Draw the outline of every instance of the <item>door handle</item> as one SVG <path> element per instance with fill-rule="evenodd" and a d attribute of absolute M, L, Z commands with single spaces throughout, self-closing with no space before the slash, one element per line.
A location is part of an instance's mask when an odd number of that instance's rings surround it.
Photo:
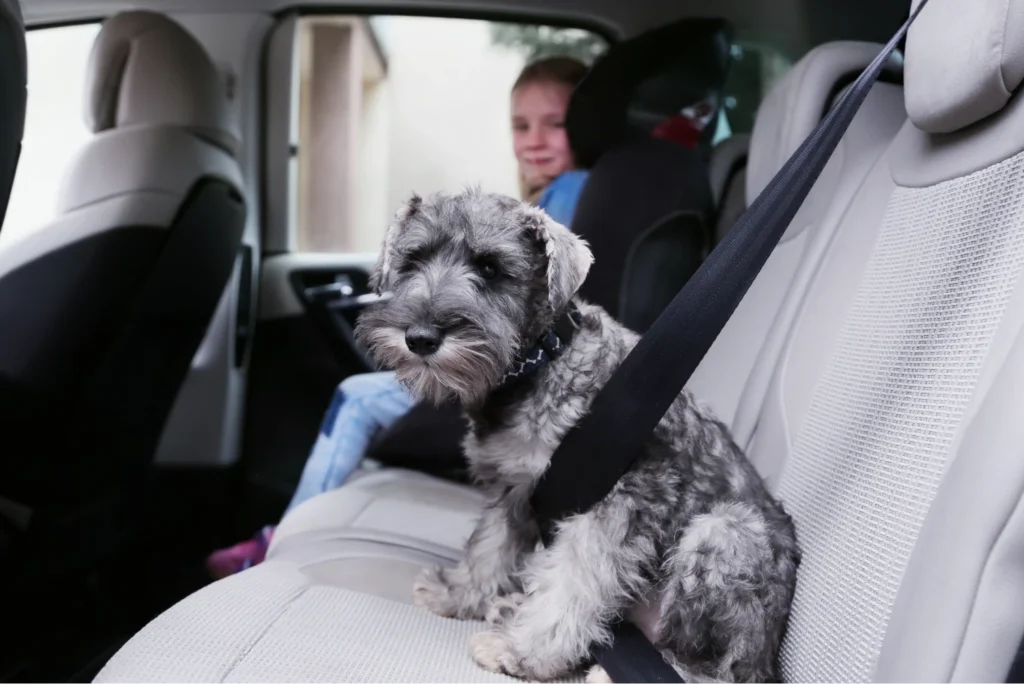
<path fill-rule="evenodd" d="M 376 303 L 390 299 L 390 294 L 380 295 L 372 293 L 344 297 L 330 301 L 326 303 L 327 307 L 334 310 L 346 310 L 358 308 L 363 308 Z"/>
<path fill-rule="evenodd" d="M 390 294 L 379 295 L 374 293 L 355 294 L 355 288 L 348 274 L 338 274 L 333 282 L 308 287 L 303 290 L 303 295 L 309 302 L 321 304 L 333 310 L 346 310 L 365 307 L 390 298 Z"/>
<path fill-rule="evenodd" d="M 350 297 L 356 292 L 350 277 L 346 274 L 338 274 L 333 282 L 319 285 L 311 286 L 304 289 L 303 294 L 310 301 L 322 301 Z"/>

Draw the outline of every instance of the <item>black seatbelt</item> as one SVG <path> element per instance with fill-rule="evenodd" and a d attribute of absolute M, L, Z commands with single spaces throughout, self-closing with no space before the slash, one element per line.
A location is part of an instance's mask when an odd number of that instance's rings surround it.
<path fill-rule="evenodd" d="M 914 12 L 764 189 L 638 343 L 595 398 L 589 412 L 566 435 L 552 457 L 551 464 L 530 499 L 545 545 L 552 544 L 555 523 L 568 516 L 584 512 L 603 499 L 633 464 L 660 421 L 723 328 L 797 212 L 889 58 L 927 1 L 922 0 Z M 614 681 L 681 681 L 652 645 L 627 623 L 618 623 L 612 647 L 595 649 L 594 656 Z"/>

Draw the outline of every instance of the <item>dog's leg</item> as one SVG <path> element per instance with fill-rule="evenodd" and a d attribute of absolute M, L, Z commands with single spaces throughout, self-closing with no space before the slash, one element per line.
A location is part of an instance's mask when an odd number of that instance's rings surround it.
<path fill-rule="evenodd" d="M 485 620 L 493 626 L 499 626 L 505 623 L 513 616 L 525 599 L 525 595 L 517 592 L 512 594 L 504 595 L 497 598 L 490 603 L 485 616 Z"/>
<path fill-rule="evenodd" d="M 532 679 L 548 680 L 571 672 L 586 661 L 592 644 L 608 638 L 610 620 L 647 587 L 639 570 L 647 555 L 643 539 L 624 542 L 624 525 L 611 526 L 592 515 L 584 515 L 565 522 L 551 546 L 532 555 L 527 559 L 523 574 L 526 594 L 519 608 L 495 629 L 478 634 L 471 641 L 471 649 L 476 662 L 486 669 Z"/>
<path fill-rule="evenodd" d="M 483 619 L 492 601 L 500 595 L 510 593 L 518 588 L 513 576 L 530 540 L 524 532 L 510 525 L 503 507 L 496 506 L 485 510 L 468 542 L 464 559 L 454 568 L 428 568 L 421 573 L 414 584 L 413 604 L 424 607 L 441 616 L 463 619 Z"/>
<path fill-rule="evenodd" d="M 707 513 L 694 517 L 664 564 L 665 581 L 658 632 L 658 646 L 672 655 L 689 673 L 688 681 L 777 681 L 774 662 L 787 612 L 791 585 L 786 580 L 788 572 L 779 565 L 791 562 L 774 556 L 763 516 L 752 507 L 737 503 L 719 503 Z"/>
<path fill-rule="evenodd" d="M 732 684 L 732 680 L 711 679 L 697 675 L 674 664 L 672 668 L 676 673 L 682 679 L 684 684 Z M 596 665 L 587 671 L 587 678 L 584 684 L 629 684 L 629 682 L 617 682 L 613 681 L 605 669 L 598 665 Z M 663 651 L 662 655 L 669 661 L 671 666 L 672 655 Z"/>
<path fill-rule="evenodd" d="M 600 664 L 595 664 L 587 671 L 585 680 L 586 684 L 613 684 L 612 680 L 604 668 Z"/>

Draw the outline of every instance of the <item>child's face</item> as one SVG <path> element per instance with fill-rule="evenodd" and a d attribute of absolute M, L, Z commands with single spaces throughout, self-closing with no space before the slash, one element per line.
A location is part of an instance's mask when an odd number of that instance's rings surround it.
<path fill-rule="evenodd" d="M 512 124 L 514 152 L 521 171 L 527 180 L 538 181 L 551 179 L 575 166 L 565 129 L 565 117 L 572 89 L 565 85 L 552 82 L 535 82 L 524 84 L 512 92 Z"/>

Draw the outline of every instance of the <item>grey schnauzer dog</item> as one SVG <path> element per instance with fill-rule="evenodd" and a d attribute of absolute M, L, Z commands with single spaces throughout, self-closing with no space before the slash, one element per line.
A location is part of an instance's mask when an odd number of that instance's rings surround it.
<path fill-rule="evenodd" d="M 543 546 L 528 500 L 563 435 L 576 423 L 639 337 L 600 309 L 576 297 L 593 259 L 586 243 L 538 209 L 510 198 L 472 190 L 422 199 L 414 196 L 396 215 L 370 280 L 374 289 L 392 296 L 362 314 L 356 337 L 417 396 L 436 402 L 458 398 L 470 422 L 464 446 L 473 476 L 490 500 L 468 542 L 464 558 L 457 566 L 426 569 L 413 585 L 414 602 L 440 615 L 462 619 L 486 619 L 491 627 L 471 640 L 472 657 L 485 669 L 543 681 L 564 676 L 587 664 L 592 644 L 609 642 L 610 625 L 621 615 L 635 622 L 687 680 L 763 681 L 776 679 L 777 652 L 789 612 L 800 557 L 793 524 L 719 420 L 684 390 L 659 424 L 644 455 L 598 506 L 558 523 L 553 543 Z M 607 674 L 595 666 L 589 679 L 600 682 Z"/>

